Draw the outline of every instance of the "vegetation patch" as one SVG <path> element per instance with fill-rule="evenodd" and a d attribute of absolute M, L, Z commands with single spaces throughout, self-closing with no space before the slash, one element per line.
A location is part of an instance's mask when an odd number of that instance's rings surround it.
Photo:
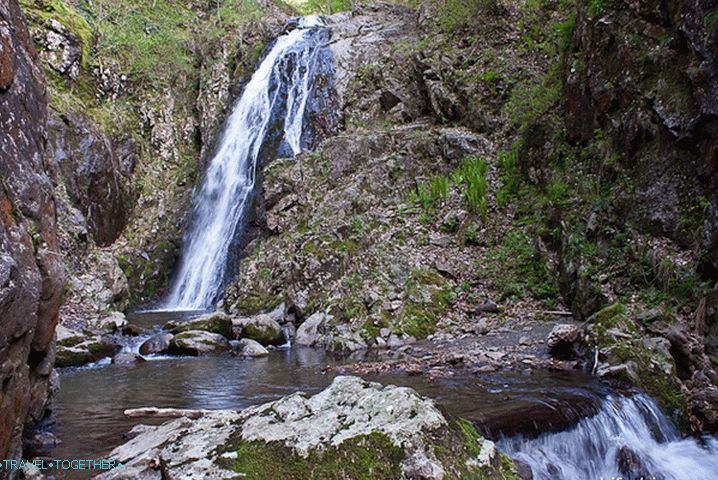
<path fill-rule="evenodd" d="M 401 463 L 404 458 L 404 451 L 399 447 L 395 446 L 389 437 L 382 433 L 374 432 L 347 440 L 338 446 L 330 446 L 322 451 L 312 451 L 307 458 L 298 455 L 280 442 L 265 443 L 258 441 L 251 442 L 239 440 L 227 450 L 237 453 L 236 459 L 228 460 L 220 457 L 219 465 L 237 472 L 248 480 L 273 478 L 282 479 L 301 479 L 334 480 L 355 479 L 359 480 L 388 479 L 401 479 Z"/>

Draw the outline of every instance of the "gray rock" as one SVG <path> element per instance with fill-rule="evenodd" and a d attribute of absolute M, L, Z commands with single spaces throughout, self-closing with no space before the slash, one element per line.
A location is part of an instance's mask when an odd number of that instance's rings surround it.
<path fill-rule="evenodd" d="M 201 317 L 177 324 L 173 323 L 166 325 L 165 328 L 170 329 L 172 334 L 176 334 L 189 331 L 205 331 L 221 335 L 227 338 L 232 338 L 233 334 L 233 323 L 229 316 L 222 312 L 214 312 L 209 314 L 201 316 Z"/>
<path fill-rule="evenodd" d="M 125 315 L 121 312 L 114 312 L 100 320 L 99 324 L 102 329 L 113 333 L 116 332 L 127 325 L 127 321 Z"/>
<path fill-rule="evenodd" d="M 203 331 L 188 331 L 177 334 L 170 342 L 168 352 L 175 354 L 195 356 L 215 352 L 227 350 L 230 348 L 229 341 L 221 335 L 214 333 Z"/>
<path fill-rule="evenodd" d="M 573 345 L 579 338 L 581 334 L 579 327 L 569 324 L 556 324 L 548 336 L 547 343 L 549 351 L 554 355 L 568 355 L 572 352 Z"/>
<path fill-rule="evenodd" d="M 286 342 L 282 328 L 279 324 L 268 315 L 264 314 L 260 314 L 250 319 L 243 327 L 241 331 L 241 337 L 251 339 L 256 341 L 263 345 L 278 345 Z"/>
<path fill-rule="evenodd" d="M 139 351 L 140 354 L 145 355 L 161 353 L 165 353 L 169 348 L 171 342 L 175 335 L 168 333 L 161 333 L 152 336 L 148 339 L 140 346 Z"/>
<path fill-rule="evenodd" d="M 294 341 L 295 345 L 308 346 L 317 346 L 323 344 L 323 337 L 319 331 L 321 326 L 326 322 L 332 318 L 332 317 L 321 312 L 317 312 L 305 320 L 298 328 Z"/>
<path fill-rule="evenodd" d="M 120 365 L 133 365 L 140 362 L 144 362 L 145 360 L 143 357 L 137 354 L 129 352 L 122 352 L 115 355 L 112 359 L 112 363 Z"/>
<path fill-rule="evenodd" d="M 268 355 L 270 352 L 259 343 L 253 340 L 246 338 L 239 341 L 235 351 L 236 354 L 240 356 L 251 357 L 259 357 Z"/>
<path fill-rule="evenodd" d="M 259 446 L 269 444 L 287 447 L 286 455 L 306 458 L 312 453 L 341 447 L 349 440 L 375 435 L 380 435 L 403 452 L 403 458 L 394 458 L 392 467 L 401 469 L 405 479 L 443 479 L 448 469 L 434 455 L 437 438 L 446 449 L 448 442 L 460 442 L 447 447 L 453 451 L 464 452 L 466 439 L 460 428 L 446 419 L 432 401 L 405 387 L 383 386 L 354 377 L 337 377 L 327 389 L 309 398 L 299 392 L 273 402 L 249 408 L 241 412 L 217 411 L 206 413 L 198 419 L 180 418 L 156 427 L 144 427 L 139 435 L 111 452 L 109 457 L 124 463 L 124 467 L 95 477 L 99 480 L 154 480 L 162 478 L 205 480 L 226 480 L 242 477 L 242 471 L 226 470 L 238 457 L 237 442 L 255 442 Z M 478 458 L 462 457 L 453 459 L 469 469 L 469 473 L 485 475 L 489 478 L 503 478 L 501 467 L 495 465 L 498 453 L 491 442 L 480 440 L 482 456 Z M 320 454 L 316 461 L 323 461 Z"/>

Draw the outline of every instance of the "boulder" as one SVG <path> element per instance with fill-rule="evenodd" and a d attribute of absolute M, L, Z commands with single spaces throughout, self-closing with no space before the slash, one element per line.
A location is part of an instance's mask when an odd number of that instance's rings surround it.
<path fill-rule="evenodd" d="M 312 315 L 303 322 L 298 328 L 294 340 L 294 344 L 302 346 L 315 346 L 323 344 L 323 337 L 319 332 L 320 327 L 327 321 L 331 319 L 332 317 L 323 313 L 319 312 Z"/>
<path fill-rule="evenodd" d="M 79 366 L 97 361 L 103 358 L 111 357 L 120 351 L 121 346 L 109 337 L 94 337 L 73 345 L 64 345 L 58 344 L 57 349 L 55 367 L 66 367 Z"/>
<path fill-rule="evenodd" d="M 188 331 L 180 333 L 174 336 L 170 342 L 168 352 L 174 354 L 196 356 L 209 353 L 227 350 L 230 348 L 229 341 L 223 336 L 219 334 L 199 330 L 195 331 Z"/>
<path fill-rule="evenodd" d="M 165 353 L 169 348 L 171 342 L 175 335 L 168 333 L 160 333 L 155 335 L 154 335 L 141 344 L 139 351 L 140 355 L 145 355 L 161 353 Z"/>
<path fill-rule="evenodd" d="M 579 327 L 571 324 L 556 324 L 549 334 L 547 340 L 547 345 L 550 353 L 555 356 L 561 358 L 570 357 L 573 352 L 574 343 L 578 340 L 581 334 Z"/>
<path fill-rule="evenodd" d="M 101 319 L 99 323 L 101 328 L 112 333 L 116 332 L 121 329 L 127 326 L 127 322 L 126 318 L 124 314 L 120 312 L 112 312 L 111 314 Z"/>
<path fill-rule="evenodd" d="M 383 386 L 354 377 L 337 377 L 327 389 L 311 397 L 298 393 L 267 404 L 251 407 L 241 412 L 227 411 L 204 412 L 198 419 L 179 418 L 159 426 L 146 428 L 136 437 L 112 451 L 109 456 L 123 464 L 124 468 L 102 473 L 97 480 L 188 478 L 196 480 L 218 480 L 238 478 L 267 478 L 270 472 L 272 477 L 298 479 L 394 478 L 421 479 L 467 478 L 515 478 L 516 472 L 511 460 L 498 452 L 492 442 L 482 439 L 470 422 L 446 417 L 434 403 L 407 387 Z"/>
<path fill-rule="evenodd" d="M 251 339 L 256 341 L 263 345 L 278 345 L 286 342 L 282 328 L 278 323 L 266 314 L 260 314 L 250 319 L 243 327 L 241 331 L 241 337 Z"/>
<path fill-rule="evenodd" d="M 122 352 L 115 355 L 112 359 L 112 363 L 120 365 L 133 365 L 140 362 L 144 362 L 146 360 L 142 356 L 134 353 L 128 352 Z"/>
<path fill-rule="evenodd" d="M 239 341 L 235 350 L 235 353 L 240 356 L 249 357 L 259 357 L 268 355 L 269 351 L 263 346 L 259 343 L 251 339 L 245 338 Z"/>
<path fill-rule="evenodd" d="M 186 322 L 175 325 L 174 323 L 166 325 L 165 328 L 169 328 L 173 334 L 190 331 L 204 331 L 218 334 L 228 338 L 233 338 L 232 323 L 231 317 L 221 312 L 214 312 Z"/>
<path fill-rule="evenodd" d="M 47 102 L 49 97 L 35 45 L 28 31 L 25 16 L 17 0 L 0 1 L 0 131 L 0 176 L 2 183 L 0 190 L 0 320 L 0 382 L 2 389 L 0 396 L 0 459 L 21 459 L 23 432 L 31 432 L 44 415 L 55 353 L 54 334 L 63 297 L 66 275 L 58 240 L 56 208 L 57 199 L 47 169 Z"/>

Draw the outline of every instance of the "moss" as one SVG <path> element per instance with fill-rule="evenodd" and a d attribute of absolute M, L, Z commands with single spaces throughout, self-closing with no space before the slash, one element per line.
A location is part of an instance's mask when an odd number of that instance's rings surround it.
<path fill-rule="evenodd" d="M 283 300 L 282 294 L 278 293 L 263 292 L 257 291 L 252 291 L 252 292 L 241 295 L 236 302 L 235 306 L 241 314 L 248 315 L 252 315 L 270 310 L 280 304 Z"/>
<path fill-rule="evenodd" d="M 200 330 L 218 334 L 228 338 L 233 338 L 232 323 L 229 317 L 216 315 L 204 320 L 192 321 L 186 324 L 174 328 L 171 333 L 175 334 L 185 332 L 192 330 Z"/>
<path fill-rule="evenodd" d="M 77 366 L 86 364 L 92 361 L 91 355 L 86 350 L 74 350 L 66 348 L 58 348 L 56 356 L 55 365 L 57 368 Z"/>
<path fill-rule="evenodd" d="M 645 391 L 657 400 L 661 406 L 681 425 L 685 427 L 687 408 L 687 403 L 681 389 L 681 383 L 675 374 L 676 368 L 672 358 L 663 356 L 656 352 L 648 350 L 644 345 L 640 330 L 624 305 L 617 303 L 601 310 L 591 317 L 594 347 L 607 352 L 613 364 L 626 364 L 629 368 L 621 378 L 626 381 Z M 660 366 L 666 363 L 672 364 L 672 373 L 666 373 Z M 623 335 L 617 336 L 609 330 L 619 330 Z"/>
<path fill-rule="evenodd" d="M 385 434 L 375 432 L 347 440 L 337 447 L 331 446 L 322 451 L 312 451 L 307 458 L 298 455 L 281 443 L 250 442 L 239 440 L 229 450 L 237 453 L 237 458 L 231 461 L 220 458 L 219 462 L 225 468 L 231 469 L 249 480 L 256 479 L 314 479 L 319 480 L 342 479 L 397 479 L 401 477 L 401 463 L 404 457 L 404 451 L 399 447 L 395 446 Z"/>
<path fill-rule="evenodd" d="M 82 54 L 82 63 L 83 67 L 89 66 L 90 51 L 94 42 L 94 37 L 92 29 L 86 19 L 70 6 L 61 0 L 20 0 L 20 4 L 25 13 L 29 16 L 34 18 L 36 22 L 43 23 L 54 20 L 61 24 L 80 39 Z"/>
<path fill-rule="evenodd" d="M 399 315 L 399 319 L 395 328 L 395 332 L 412 336 L 418 339 L 425 338 L 436 330 L 437 324 L 442 314 L 444 314 L 454 300 L 454 296 L 450 287 L 437 271 L 433 269 L 423 268 L 414 270 L 405 282 L 404 289 L 406 300 Z"/>

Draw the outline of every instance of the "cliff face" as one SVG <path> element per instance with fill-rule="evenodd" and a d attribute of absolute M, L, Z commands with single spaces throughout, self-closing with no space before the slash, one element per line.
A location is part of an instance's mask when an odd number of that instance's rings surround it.
<path fill-rule="evenodd" d="M 30 432 L 44 412 L 55 355 L 53 338 L 63 291 L 64 273 L 57 252 L 55 201 L 45 165 L 47 127 L 46 90 L 39 61 L 17 0 L 0 3 L 0 174 L 2 181 L 0 196 L 0 391 L 0 458 L 14 458 L 20 455 L 23 431 Z"/>
<path fill-rule="evenodd" d="M 578 2 L 576 26 L 571 46 L 568 77 L 565 85 L 566 115 L 569 140 L 591 142 L 597 130 L 605 135 L 622 171 L 632 179 L 636 190 L 635 203 L 629 214 L 644 230 L 668 237 L 687 248 L 701 244 L 705 255 L 703 267 L 715 274 L 718 257 L 718 220 L 716 216 L 716 168 L 718 157 L 718 30 L 715 18 L 716 2 L 707 0 L 691 0 L 678 2 L 615 2 L 599 8 L 594 2 Z"/>

